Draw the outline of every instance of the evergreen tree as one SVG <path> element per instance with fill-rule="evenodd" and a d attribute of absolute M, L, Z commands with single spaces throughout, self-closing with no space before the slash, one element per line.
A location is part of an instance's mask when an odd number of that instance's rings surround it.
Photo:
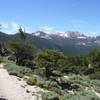
<path fill-rule="evenodd" d="M 19 29 L 17 34 L 18 38 L 19 41 L 15 43 L 11 43 L 12 50 L 14 53 L 16 60 L 16 64 L 19 65 L 33 67 L 33 62 L 32 64 L 33 56 L 33 48 L 31 48 L 31 47 L 27 42 L 27 36 L 25 32 L 23 31 L 21 27 L 19 28 L 21 29 Z"/>
<path fill-rule="evenodd" d="M 65 60 L 66 62 L 65 58 L 66 59 L 64 55 L 62 53 L 52 50 L 45 50 L 40 52 L 39 52 L 35 60 L 35 62 L 38 68 L 43 68 L 45 71 L 45 75 L 47 79 L 51 78 L 49 77 L 53 75 L 53 76 L 57 74 L 53 73 L 55 71 L 60 71 L 61 73 L 61 68 L 62 70 L 65 64 Z"/>

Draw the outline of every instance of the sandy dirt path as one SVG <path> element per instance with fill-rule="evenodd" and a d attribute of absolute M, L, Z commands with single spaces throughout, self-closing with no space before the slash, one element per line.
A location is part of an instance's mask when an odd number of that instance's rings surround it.
<path fill-rule="evenodd" d="M 18 80 L 18 79 L 14 77 L 9 75 L 7 71 L 3 68 L 3 64 L 0 64 L 0 98 L 6 98 L 8 100 L 37 100 L 37 98 L 33 96 L 32 97 L 32 93 L 28 93 L 26 92 L 26 88 L 25 88 L 20 85 L 25 84 L 23 82 L 19 81 Z"/>

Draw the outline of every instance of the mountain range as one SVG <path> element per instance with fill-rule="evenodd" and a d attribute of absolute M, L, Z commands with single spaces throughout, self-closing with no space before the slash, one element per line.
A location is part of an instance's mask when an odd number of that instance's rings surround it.
<path fill-rule="evenodd" d="M 60 51 L 68 55 L 75 55 L 86 54 L 90 52 L 91 50 L 100 48 L 100 36 L 94 37 L 90 37 L 83 34 L 79 32 L 74 32 L 70 31 L 64 32 L 57 32 L 53 34 L 47 34 L 46 32 L 40 31 L 36 31 L 38 32 L 35 32 L 27 34 L 28 41 L 34 44 L 36 48 L 41 49 L 51 49 Z M 6 41 L 6 42 L 10 40 L 15 41 L 16 39 L 16 35 L 9 35 L 2 32 L 0 32 L 0 42 Z"/>

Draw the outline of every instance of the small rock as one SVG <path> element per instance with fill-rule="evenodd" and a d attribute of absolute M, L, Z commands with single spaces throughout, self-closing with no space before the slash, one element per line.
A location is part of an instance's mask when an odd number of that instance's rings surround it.
<path fill-rule="evenodd" d="M 27 87 L 25 85 L 21 85 L 22 89 L 23 88 Z"/>
<path fill-rule="evenodd" d="M 16 78 L 20 81 L 21 81 L 21 78 Z"/>
<path fill-rule="evenodd" d="M 26 91 L 27 93 L 31 93 L 30 92 L 27 88 Z"/>
<path fill-rule="evenodd" d="M 0 99 L 1 100 L 7 100 L 9 99 L 1 98 Z"/>

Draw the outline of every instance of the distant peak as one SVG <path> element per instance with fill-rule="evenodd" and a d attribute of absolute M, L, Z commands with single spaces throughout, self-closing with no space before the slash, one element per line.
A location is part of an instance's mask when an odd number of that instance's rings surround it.
<path fill-rule="evenodd" d="M 50 39 L 50 36 L 45 32 L 41 31 L 37 31 L 31 34 L 34 36 L 39 37 L 41 38 Z"/>
<path fill-rule="evenodd" d="M 66 31 L 68 32 L 58 32 L 55 34 L 64 38 L 84 38 L 87 37 L 83 34 L 77 31 L 76 32 L 70 31 Z"/>

